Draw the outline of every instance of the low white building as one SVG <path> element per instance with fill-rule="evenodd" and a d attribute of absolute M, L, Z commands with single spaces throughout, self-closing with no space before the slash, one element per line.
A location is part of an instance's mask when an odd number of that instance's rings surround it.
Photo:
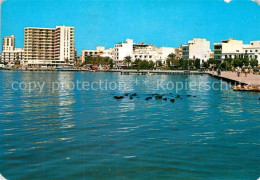
<path fill-rule="evenodd" d="M 86 57 L 89 56 L 96 57 L 94 56 L 108 57 L 112 59 L 114 58 L 114 48 L 105 49 L 105 47 L 103 46 L 98 46 L 97 45 L 96 50 L 82 50 L 81 59 L 82 63 L 84 62 Z"/>
<path fill-rule="evenodd" d="M 123 65 L 123 62 L 126 56 L 131 56 L 132 60 L 133 61 L 137 59 L 156 62 L 160 61 L 165 64 L 167 58 L 169 54 L 173 53 L 175 54 L 176 53 L 176 49 L 171 47 L 163 47 L 159 48 L 154 45 L 150 44 L 146 44 L 142 42 L 138 44 L 133 43 L 133 39 L 127 39 L 126 42 L 120 43 L 115 44 L 114 49 L 115 49 L 115 53 L 114 60 L 117 64 L 118 65 Z"/>
<path fill-rule="evenodd" d="M 249 60 L 255 59 L 258 60 L 258 64 L 260 64 L 260 41 L 251 41 L 249 45 L 243 45 L 243 50 L 244 56 L 248 56 Z"/>
<path fill-rule="evenodd" d="M 208 41 L 205 39 L 196 38 L 188 42 L 188 44 L 186 45 L 182 45 L 182 58 L 187 60 L 188 59 L 194 60 L 196 59 L 200 59 L 202 63 L 202 61 L 207 61 L 210 57 L 211 52 L 210 45 L 210 41 Z"/>
<path fill-rule="evenodd" d="M 166 64 L 166 61 L 169 55 L 171 54 L 175 54 L 177 57 L 176 53 L 176 49 L 171 47 L 161 47 L 157 49 L 157 56 L 156 60 L 159 61 L 163 62 L 162 63 L 162 64 Z"/>

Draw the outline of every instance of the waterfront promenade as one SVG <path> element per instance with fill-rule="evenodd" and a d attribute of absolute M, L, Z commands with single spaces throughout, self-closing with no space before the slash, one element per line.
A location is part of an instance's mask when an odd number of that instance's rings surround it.
<path fill-rule="evenodd" d="M 236 72 L 221 72 L 221 75 L 217 75 L 217 72 L 214 72 L 214 74 L 211 72 L 209 72 L 209 74 L 215 77 L 222 78 L 229 81 L 233 82 L 237 82 L 238 83 L 250 85 L 259 87 L 260 85 L 260 75 L 250 74 L 246 75 L 248 76 L 246 78 L 244 73 L 242 73 L 240 77 L 238 77 Z"/>
<path fill-rule="evenodd" d="M 132 74 L 147 75 L 155 74 L 160 75 L 173 75 L 184 74 L 188 75 L 195 74 L 205 74 L 205 72 L 197 71 L 181 70 L 143 70 L 129 69 L 121 70 L 123 69 L 119 70 L 111 70 L 111 72 L 120 72 L 121 74 L 128 75 Z"/>

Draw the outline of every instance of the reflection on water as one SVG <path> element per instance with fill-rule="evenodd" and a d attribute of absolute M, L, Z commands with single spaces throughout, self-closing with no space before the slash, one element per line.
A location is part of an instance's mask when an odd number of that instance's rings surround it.
<path fill-rule="evenodd" d="M 219 80 L 206 76 L 187 76 L 183 75 L 163 76 L 152 75 L 154 76 L 122 75 L 115 73 L 97 73 L 37 72 L 22 72 L 0 71 L 0 159 L 0 173 L 9 179 L 45 179 L 46 177 L 56 179 L 80 179 L 88 177 L 92 179 L 149 179 L 206 179 L 210 177 L 214 179 L 257 179 L 259 175 L 259 134 L 260 122 L 258 94 L 234 92 L 230 90 L 210 90 L 201 89 L 196 85 L 194 89 L 181 90 L 177 93 L 173 90 L 156 90 L 157 80 L 179 82 L 207 82 L 211 84 Z M 115 81 L 125 83 L 127 89 L 87 91 L 77 89 L 69 90 L 58 89 L 53 91 L 52 82 L 63 82 L 67 84 L 78 81 L 92 82 L 101 80 L 109 82 Z M 14 81 L 36 82 L 45 83 L 45 87 L 41 93 L 35 91 L 30 93 L 26 90 L 13 91 L 10 84 Z M 166 97 L 173 98 L 178 94 L 182 96 L 173 103 L 156 100 L 145 101 L 144 99 L 154 93 L 164 93 Z M 122 95 L 126 93 L 137 93 L 138 97 L 131 100 L 127 97 L 121 100 L 114 100 L 113 95 Z"/>

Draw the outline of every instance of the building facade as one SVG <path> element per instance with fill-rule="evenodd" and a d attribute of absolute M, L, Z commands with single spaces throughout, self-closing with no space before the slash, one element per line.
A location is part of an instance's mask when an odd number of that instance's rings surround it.
<path fill-rule="evenodd" d="M 232 38 L 231 38 L 227 40 L 224 40 L 220 43 L 214 43 L 214 59 L 218 60 L 233 59 L 238 58 L 242 58 L 246 56 L 250 59 L 249 60 L 255 59 L 258 60 L 258 64 L 260 64 L 260 41 L 251 41 L 250 44 L 243 44 L 243 41 L 241 40 L 235 40 Z"/>
<path fill-rule="evenodd" d="M 211 51 L 210 46 L 210 41 L 208 41 L 205 39 L 196 38 L 190 41 L 189 41 L 187 45 L 182 45 L 182 58 L 186 60 L 189 59 L 193 60 L 198 59 L 202 60 L 201 61 L 201 62 L 206 61 L 210 58 Z"/>
<path fill-rule="evenodd" d="M 140 42 L 142 43 L 136 44 L 134 44 L 133 47 L 133 60 L 140 59 L 138 60 L 143 60 L 156 62 L 157 56 L 157 47 L 153 45 L 149 44 L 147 44 Z"/>
<path fill-rule="evenodd" d="M 176 54 L 176 50 L 175 48 L 167 47 L 163 47 L 159 48 L 154 45 L 150 44 L 146 44 L 142 42 L 138 44 L 133 43 L 133 39 L 127 39 L 126 42 L 120 43 L 118 43 L 114 45 L 114 49 L 115 53 L 114 60 L 116 64 L 123 65 L 124 60 L 126 56 L 130 56 L 131 57 L 133 61 L 137 59 L 156 62 L 160 61 L 165 64 L 167 58 L 169 54 L 173 53 Z"/>
<path fill-rule="evenodd" d="M 243 41 L 237 40 L 233 40 L 235 39 L 231 38 L 227 40 L 224 40 L 220 43 L 214 43 L 214 59 L 221 60 L 223 60 L 229 58 L 239 58 L 243 52 Z"/>
<path fill-rule="evenodd" d="M 127 39 L 126 42 L 118 43 L 114 45 L 115 54 L 114 59 L 114 60 L 117 65 L 123 65 L 124 58 L 127 56 L 129 56 L 133 57 L 133 48 L 134 42 L 133 44 L 133 39 Z"/>
<path fill-rule="evenodd" d="M 81 56 L 81 60 L 82 64 L 84 62 L 86 57 L 88 56 L 95 57 L 99 56 L 102 57 L 108 57 L 112 59 L 114 59 L 114 48 L 105 49 L 105 47 L 103 46 L 98 46 L 97 45 L 96 50 L 82 50 Z"/>
<path fill-rule="evenodd" d="M 24 49 L 20 48 L 15 48 L 15 37 L 16 36 L 12 35 L 3 38 L 2 55 L 1 62 L 6 63 L 10 65 L 17 64 L 22 64 L 24 60 Z"/>
<path fill-rule="evenodd" d="M 258 61 L 258 64 L 260 64 L 260 41 L 251 41 L 249 45 L 243 45 L 243 52 L 245 57 L 246 55 L 249 59 L 250 60 L 254 59 Z"/>
<path fill-rule="evenodd" d="M 24 65 L 33 66 L 59 66 L 67 64 L 73 64 L 75 57 L 75 48 L 74 31 L 74 27 L 58 26 L 54 29 L 50 28 L 39 28 L 31 27 L 25 28 L 24 35 L 24 50 L 25 52 Z"/>
<path fill-rule="evenodd" d="M 166 60 L 167 60 L 169 54 L 175 54 L 177 59 L 176 49 L 175 48 L 167 47 L 160 47 L 162 48 L 158 48 L 157 51 L 157 56 L 156 61 L 160 61 L 163 63 L 161 64 L 166 64 Z"/>

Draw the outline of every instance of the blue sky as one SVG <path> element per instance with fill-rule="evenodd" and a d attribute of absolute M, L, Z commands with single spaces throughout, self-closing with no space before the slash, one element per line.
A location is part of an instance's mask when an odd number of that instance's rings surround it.
<path fill-rule="evenodd" d="M 176 47 L 181 45 L 194 38 L 206 38 L 212 42 L 219 42 L 230 37 L 243 40 L 246 44 L 251 40 L 260 40 L 260 7 L 257 3 L 250 0 L 234 0 L 228 3 L 223 0 L 40 0 L 6 0 L 2 5 L 2 27 L 1 42 L 3 36 L 16 35 L 16 47 L 23 47 L 23 35 L 25 27 L 49 27 L 53 28 L 57 25 L 66 25 L 75 27 L 75 32 L 76 48 L 80 51 L 83 49 L 95 49 L 96 46 L 100 45 L 112 48 L 115 43 L 125 41 L 126 38 L 133 38 L 135 43 L 140 42 L 152 43 L 158 46 L 163 46 Z"/>

